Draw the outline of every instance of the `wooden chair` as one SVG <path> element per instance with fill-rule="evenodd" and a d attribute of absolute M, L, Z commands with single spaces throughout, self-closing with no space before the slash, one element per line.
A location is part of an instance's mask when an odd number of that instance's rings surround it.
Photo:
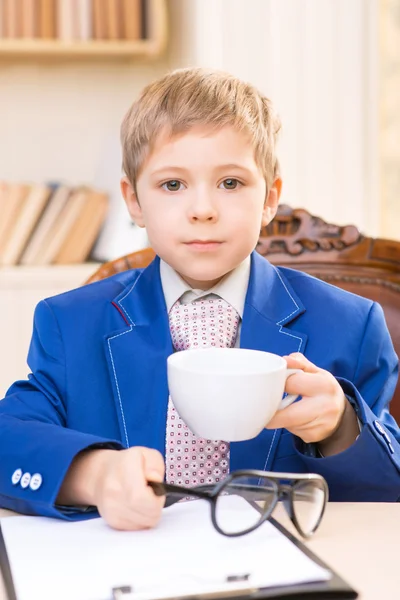
<path fill-rule="evenodd" d="M 281 205 L 275 219 L 266 227 L 262 229 L 257 249 L 260 254 L 267 257 L 271 263 L 286 266 L 304 271 L 339 287 L 379 302 L 382 306 L 397 354 L 400 356 L 400 241 L 370 238 L 362 235 L 355 226 L 341 226 L 330 224 L 302 209 L 293 209 L 286 205 Z M 89 283 L 131 268 L 147 267 L 155 255 L 150 247 L 101 265 L 88 281 Z M 391 412 L 400 424 L 400 384 L 398 384 L 391 406 Z"/>

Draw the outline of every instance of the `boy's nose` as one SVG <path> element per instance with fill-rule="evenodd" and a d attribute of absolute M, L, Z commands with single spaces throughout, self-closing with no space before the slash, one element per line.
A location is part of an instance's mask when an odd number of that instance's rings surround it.
<path fill-rule="evenodd" d="M 188 209 L 189 219 L 192 221 L 208 221 L 212 222 L 217 220 L 218 216 L 218 213 L 215 202 L 214 203 L 211 194 L 204 191 L 195 194 L 192 198 Z"/>

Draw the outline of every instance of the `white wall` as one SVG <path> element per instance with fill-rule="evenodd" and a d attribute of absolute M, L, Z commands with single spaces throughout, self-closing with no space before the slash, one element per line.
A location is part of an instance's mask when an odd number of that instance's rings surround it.
<path fill-rule="evenodd" d="M 141 87 L 171 67 L 195 64 L 223 68 L 251 81 L 273 99 L 283 119 L 283 132 L 280 149 L 284 180 L 283 202 L 305 207 L 329 220 L 341 223 L 354 223 L 368 233 L 379 234 L 379 203 L 377 199 L 378 162 L 377 157 L 377 92 L 375 68 L 377 47 L 376 0 L 170 0 L 171 26 L 170 55 L 154 63 L 83 62 L 0 62 L 0 178 L 33 181 L 61 179 L 74 184 L 95 182 L 113 193 L 114 221 L 128 223 L 118 192 L 119 165 L 118 132 L 123 114 Z M 111 258 L 125 251 L 126 236 L 132 237 L 131 248 L 143 241 L 131 228 L 126 227 L 123 235 L 116 237 L 113 232 L 105 231 L 107 245 Z"/>
<path fill-rule="evenodd" d="M 180 56 L 186 54 L 194 64 L 217 67 L 231 71 L 255 84 L 273 100 L 283 120 L 283 128 L 280 150 L 284 179 L 283 201 L 292 205 L 303 206 L 324 217 L 338 223 L 354 223 L 370 234 L 379 234 L 378 165 L 378 99 L 379 95 L 377 70 L 378 37 L 377 0 L 194 0 L 186 5 L 186 46 Z"/>
<path fill-rule="evenodd" d="M 400 0 L 380 0 L 380 26 L 381 51 L 380 53 L 381 87 L 380 151 L 381 185 L 380 190 L 382 202 L 382 228 L 386 237 L 400 239 L 400 202 L 399 198 L 400 182 L 400 113 L 399 109 L 400 103 Z"/>

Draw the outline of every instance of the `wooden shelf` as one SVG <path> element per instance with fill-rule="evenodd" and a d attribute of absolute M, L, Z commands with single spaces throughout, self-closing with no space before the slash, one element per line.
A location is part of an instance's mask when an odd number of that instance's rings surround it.
<path fill-rule="evenodd" d="M 9 58 L 21 58 L 25 60 L 31 58 L 125 58 L 154 58 L 160 55 L 165 50 L 167 39 L 167 0 L 148 0 L 149 5 L 148 24 L 148 39 L 134 41 L 118 40 L 73 40 L 69 41 L 54 39 L 24 38 L 0 38 L 0 59 Z"/>
<path fill-rule="evenodd" d="M 16 57 L 20 56 L 25 58 L 34 56 L 59 57 L 133 57 L 138 56 L 145 57 L 158 56 L 161 52 L 160 45 L 156 42 L 149 40 L 141 40 L 133 42 L 125 41 L 96 41 L 68 42 L 53 40 L 13 40 L 0 40 L 0 56 L 5 56 Z"/>

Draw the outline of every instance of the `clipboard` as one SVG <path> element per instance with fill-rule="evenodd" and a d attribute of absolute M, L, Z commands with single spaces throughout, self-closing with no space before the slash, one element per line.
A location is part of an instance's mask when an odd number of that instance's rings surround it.
<path fill-rule="evenodd" d="M 358 597 L 358 593 L 323 561 L 272 517 L 269 521 L 293 544 L 314 562 L 331 573 L 331 578 L 327 581 L 322 582 L 304 583 L 293 585 L 254 589 L 250 586 L 227 591 L 195 595 L 175 596 L 169 600 L 261 600 L 275 598 L 281 600 L 309 600 L 354 599 Z M 0 568 L 7 594 L 7 600 L 18 600 L 13 580 L 12 572 L 2 531 L 0 526 Z M 110 589 L 110 600 L 133 600 L 135 596 L 130 586 L 122 586 Z"/>

